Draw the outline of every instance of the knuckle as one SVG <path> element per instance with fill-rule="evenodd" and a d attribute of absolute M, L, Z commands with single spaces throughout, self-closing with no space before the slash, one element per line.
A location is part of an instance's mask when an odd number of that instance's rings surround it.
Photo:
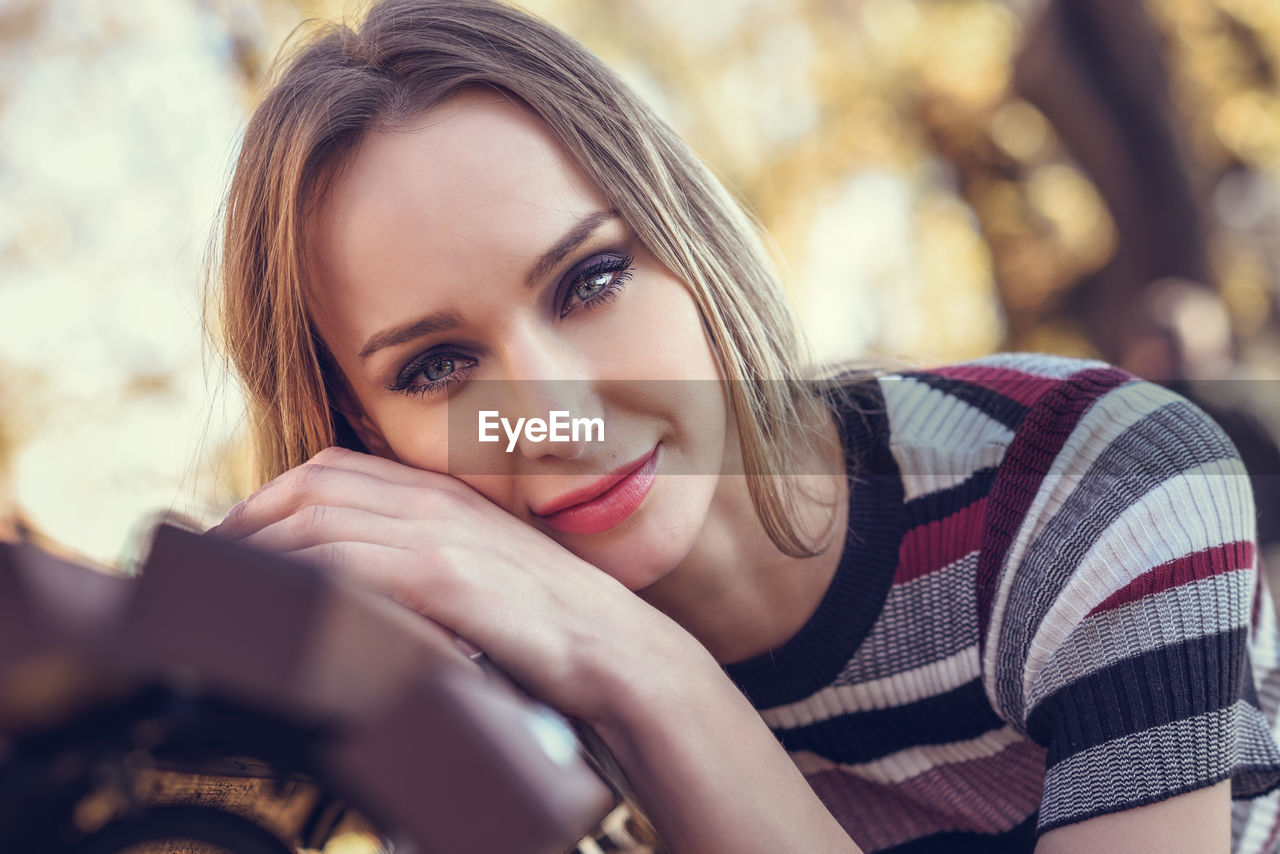
<path fill-rule="evenodd" d="M 330 516 L 330 508 L 324 505 L 307 505 L 290 517 L 289 523 L 294 533 L 304 536 L 313 536 L 323 531 Z"/>
<path fill-rule="evenodd" d="M 349 543 L 340 542 L 331 544 L 324 550 L 328 560 L 328 569 L 335 573 L 345 570 L 353 561 L 352 548 Z"/>
<path fill-rule="evenodd" d="M 282 476 L 280 487 L 284 496 L 294 503 L 301 504 L 309 496 L 321 490 L 328 479 L 329 468 L 311 463 L 307 463 L 288 472 Z"/>
<path fill-rule="evenodd" d="M 341 542 L 328 543 L 315 549 L 320 567 L 331 575 L 345 579 L 344 572 L 350 564 L 350 555 L 349 544 Z"/>

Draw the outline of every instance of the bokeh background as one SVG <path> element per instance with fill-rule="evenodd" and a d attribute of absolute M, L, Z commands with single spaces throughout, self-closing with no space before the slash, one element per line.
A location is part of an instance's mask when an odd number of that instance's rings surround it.
<path fill-rule="evenodd" d="M 1280 466 L 1271 437 L 1280 421 L 1277 291 L 1280 276 L 1280 2 L 1263 0 L 529 0 L 522 5 L 580 38 L 640 89 L 756 212 L 773 237 L 790 288 L 819 356 L 938 362 L 1015 348 L 1100 357 L 1183 390 L 1223 420 L 1257 472 L 1262 507 Z M 203 265 L 225 179 L 261 79 L 279 46 L 306 17 L 354 17 L 362 4 L 300 0 L 0 0 L 0 534 L 24 536 L 103 563 L 120 561 L 139 518 L 174 510 L 210 524 L 249 487 L 239 401 L 201 335 Z"/>

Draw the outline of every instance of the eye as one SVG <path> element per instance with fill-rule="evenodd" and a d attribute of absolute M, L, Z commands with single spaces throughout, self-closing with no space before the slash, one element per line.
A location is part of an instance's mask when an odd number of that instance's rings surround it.
<path fill-rule="evenodd" d="M 574 295 L 579 299 L 585 301 L 595 296 L 604 290 L 614 279 L 617 273 L 599 273 L 577 283 L 574 288 Z"/>
<path fill-rule="evenodd" d="M 570 272 L 567 278 L 567 285 L 559 316 L 564 317 L 575 312 L 598 307 L 610 301 L 617 296 L 629 278 L 634 259 L 630 256 L 609 255 L 597 258 L 586 265 Z"/>
<path fill-rule="evenodd" d="M 415 396 L 434 396 L 447 391 L 463 381 L 466 375 L 477 363 L 476 359 L 451 351 L 425 353 L 406 364 L 397 377 L 387 388 L 393 391 Z"/>
<path fill-rule="evenodd" d="M 441 380 L 455 371 L 455 361 L 450 357 L 434 359 L 426 363 L 421 372 L 428 380 L 433 382 Z"/>

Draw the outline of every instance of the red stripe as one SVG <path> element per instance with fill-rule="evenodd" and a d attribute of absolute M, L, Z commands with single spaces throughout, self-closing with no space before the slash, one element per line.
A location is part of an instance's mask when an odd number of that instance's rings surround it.
<path fill-rule="evenodd" d="M 928 369 L 928 373 L 942 377 L 966 382 L 986 388 L 1028 407 L 1032 405 L 1062 380 L 1005 368 L 980 365 L 954 365 Z"/>
<path fill-rule="evenodd" d="M 1005 563 L 1008 551 L 1046 474 L 1079 421 L 1093 404 L 1112 390 L 1133 378 L 1131 374 L 1116 368 L 1086 370 L 1075 374 L 1044 395 L 1040 403 L 1029 412 L 1010 444 L 990 492 L 991 503 L 976 578 L 976 591 L 980 629 L 980 644 L 984 647 L 1000 569 Z"/>
<path fill-rule="evenodd" d="M 1028 740 L 1013 743 L 996 755 L 938 766 L 899 783 L 878 783 L 839 769 L 818 772 L 807 777 L 811 787 L 855 842 L 865 851 L 881 850 L 939 833 L 962 831 L 995 835 L 1010 831 L 1036 811 L 1042 796 L 1045 750 Z"/>
<path fill-rule="evenodd" d="M 1252 566 L 1254 547 L 1253 542 L 1237 541 L 1207 548 L 1175 559 L 1145 571 L 1093 608 L 1089 616 L 1112 610 L 1152 595 L 1202 579 Z"/>
<path fill-rule="evenodd" d="M 941 570 L 980 547 L 982 526 L 986 514 L 987 498 L 984 494 L 982 498 L 945 517 L 911 529 L 904 535 L 900 550 L 899 566 L 893 584 L 901 584 Z"/>

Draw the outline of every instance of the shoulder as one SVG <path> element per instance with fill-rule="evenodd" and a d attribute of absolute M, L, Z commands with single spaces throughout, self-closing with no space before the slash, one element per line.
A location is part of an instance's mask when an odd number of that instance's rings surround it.
<path fill-rule="evenodd" d="M 1010 438 L 1036 406 L 1051 394 L 1063 395 L 1070 389 L 1085 389 L 1101 380 L 1133 380 L 1132 376 L 1102 362 L 1035 353 L 1001 353 L 970 361 L 889 374 L 880 378 L 890 416 L 902 441 L 937 441 L 963 431 L 966 425 L 991 424 L 984 432 Z"/>
<path fill-rule="evenodd" d="M 844 385 L 837 410 L 848 425 L 854 412 L 871 426 L 877 444 L 890 450 L 909 499 L 959 485 L 977 473 L 992 473 L 1007 460 L 1007 453 L 1031 415 L 1033 424 L 1049 415 L 1055 431 L 1060 431 L 1071 415 L 1061 407 L 1061 398 L 1081 397 L 1079 403 L 1094 396 L 1093 386 L 1109 380 L 1128 381 L 1134 378 L 1101 362 L 1034 353 L 1002 353 L 960 363 L 879 373 L 870 379 L 863 373 Z"/>
<path fill-rule="evenodd" d="M 989 492 L 976 578 L 983 684 L 996 713 L 1048 749 L 1040 830 L 1160 800 L 1231 777 L 1238 795 L 1254 794 L 1276 784 L 1280 756 L 1256 701 L 1246 648 L 1256 588 L 1256 517 L 1249 477 L 1236 449 L 1219 425 L 1190 400 L 1104 363 L 1016 356 L 991 360 L 1010 374 L 992 375 L 992 364 L 943 372 L 948 379 L 982 387 L 963 391 L 988 410 L 1007 397 L 1024 408 L 1014 409 Z"/>
<path fill-rule="evenodd" d="M 1001 679 L 1007 690 L 998 693 L 1006 712 L 1023 707 L 1024 692 L 1047 655 L 1088 614 L 1151 583 L 1151 573 L 1163 573 L 1168 584 L 1189 580 L 1177 574 L 1193 565 L 1202 573 L 1252 568 L 1256 520 L 1247 473 L 1232 442 L 1210 417 L 1183 396 L 1104 364 L 1059 360 L 1060 375 L 1026 396 L 1026 409 L 1013 427 L 990 490 L 978 575 L 978 594 L 984 645 L 992 677 Z M 1023 672 L 997 674 L 1000 661 L 1023 663 Z"/>
<path fill-rule="evenodd" d="M 1000 353 L 965 362 L 875 374 L 874 394 L 882 404 L 894 444 L 902 446 L 930 445 L 936 447 L 982 443 L 1008 443 L 1027 417 L 1049 394 L 1090 397 L 1093 387 L 1137 380 L 1128 374 L 1099 361 L 1032 353 Z M 865 404 L 870 394 L 864 374 L 843 388 L 856 390 L 850 404 Z"/>
<path fill-rule="evenodd" d="M 1022 491 L 1034 491 L 1043 477 L 1083 472 L 1085 466 L 1099 474 L 1124 462 L 1135 462 L 1151 477 L 1239 455 L 1220 427 L 1198 407 L 1178 394 L 1100 361 L 1031 353 L 1002 353 L 967 362 L 885 374 L 876 378 L 890 445 L 898 449 L 909 469 L 925 465 L 926 460 L 912 461 L 912 449 L 928 448 L 928 458 L 936 464 L 948 455 L 982 455 L 990 464 L 1022 474 Z M 1129 486 L 1140 486 L 1140 478 L 1128 478 Z M 1001 507 L 1005 510 L 1026 511 L 1027 507 Z"/>

